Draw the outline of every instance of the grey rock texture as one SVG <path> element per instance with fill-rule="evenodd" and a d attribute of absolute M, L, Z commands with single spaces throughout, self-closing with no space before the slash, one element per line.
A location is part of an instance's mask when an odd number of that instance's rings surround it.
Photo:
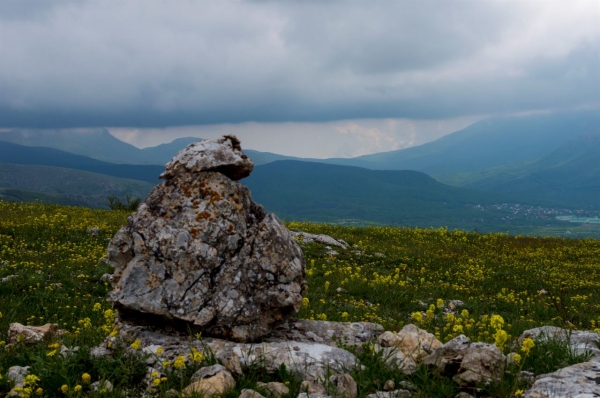
<path fill-rule="evenodd" d="M 296 232 L 292 231 L 293 236 L 299 240 L 303 243 L 313 243 L 313 242 L 339 247 L 345 250 L 348 246 L 348 243 L 340 239 L 336 239 L 328 235 L 320 234 L 313 234 L 301 231 Z"/>
<path fill-rule="evenodd" d="M 281 365 L 285 365 L 288 371 L 305 380 L 324 380 L 328 374 L 344 373 L 353 369 L 357 369 L 361 366 L 358 359 L 348 351 L 332 346 L 317 343 L 297 342 L 284 340 L 275 342 L 253 343 L 240 343 L 214 338 L 207 338 L 191 340 L 188 334 L 175 331 L 170 332 L 145 326 L 122 323 L 119 327 L 120 337 L 127 341 L 140 340 L 143 351 L 148 347 L 161 347 L 163 351 L 160 356 L 152 366 L 161 366 L 161 361 L 166 360 L 172 361 L 180 355 L 187 356 L 193 348 L 208 355 L 210 352 L 231 373 L 241 374 L 244 369 L 251 366 L 259 366 L 263 368 L 269 373 L 277 373 Z M 98 348 L 105 348 L 112 338 L 109 338 Z"/>
<path fill-rule="evenodd" d="M 600 340 L 600 334 L 586 331 L 573 331 L 551 326 L 544 326 L 525 331 L 520 337 L 519 342 L 528 337 L 537 341 L 551 339 L 558 339 L 568 342 L 575 354 L 591 354 L 592 358 L 588 361 L 563 368 L 551 373 L 536 377 L 534 384 L 524 395 L 525 398 L 585 398 L 600 397 L 600 350 L 597 345 Z"/>
<path fill-rule="evenodd" d="M 167 323 L 203 332 L 207 335 L 239 341 L 252 341 L 266 334 L 300 309 L 305 286 L 305 261 L 300 248 L 286 227 L 273 214 L 266 214 L 263 208 L 253 202 L 249 190 L 234 180 L 247 176 L 252 169 L 252 162 L 244 156 L 235 137 L 227 136 L 215 141 L 206 140 L 192 144 L 175 156 L 161 176 L 166 180 L 154 188 L 144 203 L 128 219 L 126 226 L 117 232 L 108 246 L 108 261 L 115 269 L 113 276 L 113 290 L 108 296 L 124 319 L 139 323 Z"/>
<path fill-rule="evenodd" d="M 59 329 L 57 324 L 50 324 L 50 323 L 40 326 L 26 326 L 19 323 L 12 323 L 9 325 L 8 336 L 8 344 L 26 343 L 33 344 L 44 340 L 48 340 L 54 336 L 62 333 Z"/>
<path fill-rule="evenodd" d="M 179 152 L 166 164 L 165 171 L 161 174 L 160 178 L 169 179 L 182 174 L 194 174 L 205 171 L 216 171 L 221 173 L 233 180 L 239 180 L 248 176 L 251 172 L 253 168 L 253 162 L 243 154 L 239 140 L 234 135 L 228 135 L 216 140 L 202 140 L 191 144 L 187 147 Z"/>
<path fill-rule="evenodd" d="M 493 345 L 484 343 L 472 343 L 465 335 L 460 335 L 433 351 L 433 353 L 423 358 L 423 364 L 437 367 L 443 373 L 454 378 L 459 383 L 464 386 L 483 384 L 490 381 L 497 381 L 501 379 L 506 359 L 502 353 Z"/>
<path fill-rule="evenodd" d="M 595 357 L 592 361 L 581 363 L 564 368 L 552 373 L 538 376 L 532 388 L 525 392 L 524 398 L 587 398 L 600 397 L 600 358 Z"/>
<path fill-rule="evenodd" d="M 278 398 L 290 392 L 289 388 L 285 384 L 278 382 L 270 382 L 266 383 L 262 382 L 257 382 L 257 387 L 264 390 L 268 392 L 268 395 Z"/>
<path fill-rule="evenodd" d="M 585 331 L 569 330 L 553 326 L 543 326 L 524 331 L 518 340 L 521 344 L 524 338 L 531 338 L 535 341 L 553 339 L 564 340 L 562 341 L 568 342 L 575 354 L 584 354 L 588 353 L 596 356 L 600 356 L 600 349 L 597 344 L 600 343 L 600 333 Z"/>
<path fill-rule="evenodd" d="M 338 322 L 296 319 L 290 319 L 276 327 L 267 337 L 266 335 L 264 341 L 277 341 L 290 340 L 302 342 L 313 342 L 320 343 L 337 347 L 339 342 L 343 342 L 350 345 L 358 345 L 370 341 L 385 331 L 383 326 L 374 323 L 364 322 Z"/>

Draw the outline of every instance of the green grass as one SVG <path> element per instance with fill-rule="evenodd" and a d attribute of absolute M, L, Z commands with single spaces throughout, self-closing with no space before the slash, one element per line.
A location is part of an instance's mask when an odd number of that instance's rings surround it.
<path fill-rule="evenodd" d="M 497 234 L 481 234 L 456 231 L 382 227 L 349 227 L 290 222 L 289 227 L 315 233 L 324 233 L 351 243 L 348 250 L 337 249 L 340 255 L 330 256 L 322 245 L 314 244 L 303 246 L 307 264 L 308 292 L 299 317 L 340 321 L 370 321 L 383 324 L 387 330 L 398 330 L 408 323 L 414 323 L 447 341 L 461 332 L 476 341 L 498 342 L 498 330 L 491 317 L 502 317 L 501 330 L 508 335 L 500 345 L 504 353 L 521 352 L 524 360 L 517 366 L 509 367 L 502 381 L 485 387 L 477 396 L 509 397 L 527 384 L 515 376 L 522 369 L 542 374 L 585 359 L 574 355 L 563 342 L 538 343 L 526 356 L 514 342 L 524 330 L 541 325 L 554 325 L 585 330 L 600 330 L 600 241 L 591 239 L 538 238 Z M 112 270 L 102 262 L 108 240 L 125 222 L 127 213 L 67 207 L 0 202 L 0 278 L 13 277 L 7 282 L 0 283 L 0 398 L 11 389 L 4 374 L 11 365 L 31 366 L 31 372 L 40 378 L 35 387 L 43 389 L 42 396 L 99 396 L 80 377 L 88 372 L 92 382 L 107 379 L 116 389 L 101 396 L 119 396 L 127 388 L 131 396 L 139 396 L 140 379 L 145 375 L 145 359 L 139 352 L 126 348 L 132 343 L 126 341 L 107 358 L 94 360 L 88 352 L 113 331 L 110 305 L 104 300 L 110 287 L 99 278 Z M 407 381 L 415 386 L 414 397 L 452 397 L 459 391 L 459 386 L 450 379 L 422 366 L 411 376 L 384 366 L 382 358 L 367 346 L 353 349 L 366 369 L 352 374 L 358 384 L 360 397 L 379 390 L 386 380 Z M 1 342 L 7 340 L 7 329 L 12 322 L 34 325 L 54 322 L 67 332 L 57 340 L 33 345 L 18 344 L 10 349 Z M 288 383 L 293 398 L 297 395 L 301 381 L 281 369 L 277 374 L 266 374 L 261 368 L 253 368 L 237 379 L 237 388 L 226 397 L 235 398 L 243 388 L 254 388 L 257 382 L 279 381 Z M 187 363 L 184 369 L 169 373 L 156 391 L 157 396 L 167 396 L 168 390 L 182 391 L 195 369 L 215 361 L 206 352 L 204 361 Z M 452 317 L 444 316 L 442 309 L 450 300 L 461 300 L 466 304 Z M 53 343 L 80 348 L 74 355 L 64 357 L 48 346 Z M 90 228 L 100 228 L 98 236 L 87 233 Z M 68 389 L 66 394 L 60 390 L 65 384 Z"/>

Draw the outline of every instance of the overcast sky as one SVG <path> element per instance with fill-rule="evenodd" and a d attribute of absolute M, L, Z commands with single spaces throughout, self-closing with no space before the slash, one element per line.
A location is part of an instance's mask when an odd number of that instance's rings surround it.
<path fill-rule="evenodd" d="M 0 0 L 0 127 L 62 128 L 108 126 L 115 135 L 139 146 L 154 145 L 181 136 L 213 137 L 226 132 L 236 132 L 245 147 L 300 156 L 352 156 L 420 144 L 452 132 L 486 116 L 600 106 L 600 1 L 482 1 L 373 1 L 151 1 L 104 1 Z"/>

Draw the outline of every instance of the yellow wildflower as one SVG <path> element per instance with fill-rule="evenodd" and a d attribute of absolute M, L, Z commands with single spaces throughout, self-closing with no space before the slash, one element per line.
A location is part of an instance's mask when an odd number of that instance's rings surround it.
<path fill-rule="evenodd" d="M 498 330 L 502 329 L 503 326 L 505 322 L 503 318 L 499 315 L 492 315 L 491 319 L 490 320 L 490 324 L 494 329 Z"/>
<path fill-rule="evenodd" d="M 140 340 L 135 340 L 130 346 L 132 349 L 137 350 L 141 348 L 142 342 Z"/>
<path fill-rule="evenodd" d="M 78 386 L 77 384 L 74 388 L 74 391 L 77 392 L 81 390 L 82 388 L 82 386 L 78 384 Z"/>
<path fill-rule="evenodd" d="M 503 330 L 500 329 L 494 334 L 495 344 L 499 349 L 502 349 L 508 338 L 508 334 Z"/>
<path fill-rule="evenodd" d="M 535 346 L 533 339 L 529 338 L 525 338 L 522 343 L 521 350 L 525 355 L 529 354 L 530 350 Z"/>
<path fill-rule="evenodd" d="M 91 377 L 90 374 L 87 373 L 83 373 L 81 377 L 82 382 L 85 384 L 89 383 L 91 381 Z"/>
<path fill-rule="evenodd" d="M 67 393 L 69 389 L 68 385 L 65 384 L 60 387 L 61 392 L 65 394 Z"/>

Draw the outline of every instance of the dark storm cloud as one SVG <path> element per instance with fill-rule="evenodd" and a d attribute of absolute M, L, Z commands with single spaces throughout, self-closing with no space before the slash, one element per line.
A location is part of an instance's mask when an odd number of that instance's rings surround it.
<path fill-rule="evenodd" d="M 599 77 L 600 10 L 595 2 L 497 2 L 493 1 L 317 2 L 174 2 L 20 1 L 4 0 L 0 4 L 0 127 L 41 127 L 120 126 L 157 127 L 216 123 L 306 121 L 322 121 L 364 118 L 414 118 L 431 119 L 543 109 L 557 109 L 593 105 L 600 102 Z"/>

